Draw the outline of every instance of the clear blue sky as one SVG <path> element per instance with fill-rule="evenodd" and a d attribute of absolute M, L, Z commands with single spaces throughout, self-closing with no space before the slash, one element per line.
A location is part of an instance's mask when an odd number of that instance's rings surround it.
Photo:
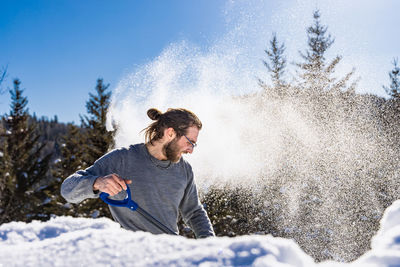
<path fill-rule="evenodd" d="M 92 0 L 88 1 L 58 0 L 40 1 L 42 0 L 20 1 L 1 1 L 0 18 L 0 66 L 8 66 L 8 78 L 2 86 L 4 90 L 12 86 L 12 79 L 19 77 L 29 101 L 28 107 L 31 113 L 51 117 L 57 115 L 60 121 L 79 123 L 79 115 L 86 112 L 85 105 L 89 92 L 93 92 L 97 78 L 102 77 L 106 83 L 111 83 L 111 88 L 125 72 L 157 56 L 167 44 L 182 39 L 188 39 L 198 43 L 206 43 L 221 31 L 223 24 L 221 9 L 222 2 L 216 4 L 214 0 L 200 1 L 140 1 L 122 0 L 114 1 Z M 6 92 L 0 96 L 0 113 L 8 112 L 10 95 Z"/>
<path fill-rule="evenodd" d="M 1 87 L 5 91 L 0 97 L 0 114 L 8 113 L 10 98 L 6 88 L 12 87 L 13 78 L 19 78 L 29 101 L 28 107 L 31 113 L 51 118 L 56 114 L 60 121 L 79 123 L 79 114 L 85 114 L 86 110 L 85 105 L 89 92 L 93 92 L 97 78 L 101 77 L 113 88 L 122 77 L 137 67 L 156 58 L 170 44 L 183 40 L 187 40 L 201 47 L 206 47 L 230 29 L 226 13 L 233 4 L 236 13 L 252 9 L 247 7 L 247 1 L 204 0 L 200 1 L 178 0 L 139 1 L 129 0 L 86 0 L 82 1 L 70 0 L 2 0 L 0 12 L 0 67 L 8 66 L 8 77 Z M 305 29 L 311 19 L 312 9 L 321 8 L 323 23 L 328 25 L 331 33 L 336 37 L 336 52 L 351 60 L 347 65 L 353 64 L 352 56 L 357 56 L 359 75 L 376 89 L 367 89 L 363 91 L 383 95 L 382 83 L 388 83 L 386 76 L 391 67 L 390 61 L 396 56 L 400 56 L 400 32 L 398 24 L 400 1 L 394 0 L 375 1 L 371 0 L 304 1 L 288 0 L 283 4 L 276 1 L 257 1 L 264 3 L 251 12 L 265 15 L 266 27 L 272 27 L 271 31 L 277 31 L 286 43 L 290 56 L 290 49 L 296 52 L 306 47 L 294 47 L 296 43 L 305 42 Z M 269 40 L 270 36 L 265 36 L 265 45 Z M 303 11 L 303 5 L 309 5 Z M 298 33 L 301 38 L 294 38 Z M 234 2 L 242 2 L 235 6 Z"/>

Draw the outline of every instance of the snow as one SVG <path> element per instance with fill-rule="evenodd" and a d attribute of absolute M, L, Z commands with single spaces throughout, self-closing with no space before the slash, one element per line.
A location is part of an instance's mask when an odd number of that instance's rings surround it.
<path fill-rule="evenodd" d="M 86 218 L 56 217 L 46 222 L 34 221 L 30 223 L 16 222 L 7 223 L 0 226 L 0 266 L 151 266 L 272 266 L 276 267 L 303 266 L 307 267 L 318 266 L 324 267 L 333 266 L 400 266 L 400 199 L 389 207 L 382 218 L 380 229 L 373 238 L 371 244 L 372 249 L 353 263 L 342 263 L 330 261 L 316 264 L 311 257 L 305 254 L 294 241 L 265 235 L 242 236 L 233 238 L 219 237 L 196 240 L 173 236 L 163 235 L 154 235 L 143 232 L 133 232 L 122 229 L 118 224 L 107 218 L 90 219 Z"/>
<path fill-rule="evenodd" d="M 365 254 L 359 259 L 356 261 L 362 266 L 400 266 L 400 200 L 398 200 L 393 204 L 386 210 L 381 222 L 380 228 L 377 234 L 373 238 L 371 244 L 371 250 Z"/>

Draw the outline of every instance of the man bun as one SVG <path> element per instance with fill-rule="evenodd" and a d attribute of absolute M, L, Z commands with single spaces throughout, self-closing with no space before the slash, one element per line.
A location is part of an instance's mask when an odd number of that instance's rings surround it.
<path fill-rule="evenodd" d="M 198 117 L 192 112 L 186 109 L 182 108 L 170 108 L 164 113 L 155 108 L 150 108 L 147 112 L 148 117 L 153 121 L 149 126 L 144 129 L 146 142 L 147 143 L 153 144 L 153 140 L 154 142 L 163 138 L 165 129 L 173 128 L 176 133 L 176 138 L 185 135 L 189 127 L 196 127 L 201 131 L 202 124 Z"/>
<path fill-rule="evenodd" d="M 162 112 L 155 108 L 152 108 L 147 111 L 147 113 L 148 117 L 152 120 L 158 120 L 162 114 Z"/>

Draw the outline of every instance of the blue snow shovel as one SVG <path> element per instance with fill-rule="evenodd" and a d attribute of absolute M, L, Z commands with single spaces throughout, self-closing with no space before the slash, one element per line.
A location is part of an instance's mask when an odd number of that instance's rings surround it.
<path fill-rule="evenodd" d="M 132 211 L 136 211 L 144 217 L 147 221 L 151 223 L 166 234 L 177 235 L 176 233 L 160 222 L 143 209 L 135 202 L 131 199 L 131 193 L 128 185 L 127 188 L 127 197 L 123 200 L 117 200 L 109 199 L 109 194 L 104 192 L 100 193 L 100 197 L 103 201 L 109 205 L 119 207 L 126 207 L 132 210 Z"/>

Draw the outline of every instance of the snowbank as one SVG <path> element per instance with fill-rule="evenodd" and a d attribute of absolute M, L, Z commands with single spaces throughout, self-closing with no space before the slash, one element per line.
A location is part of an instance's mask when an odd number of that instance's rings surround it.
<path fill-rule="evenodd" d="M 400 266 L 400 201 L 396 201 L 385 213 L 381 222 L 381 228 L 372 241 L 372 250 L 353 263 L 347 264 L 332 262 L 315 264 L 312 258 L 306 254 L 291 240 L 266 236 L 245 236 L 233 238 L 211 238 L 200 240 L 192 240 L 181 237 L 162 235 L 154 235 L 142 232 L 131 232 L 120 228 L 118 224 L 106 218 L 92 219 L 65 217 L 58 217 L 46 222 L 35 221 L 29 224 L 16 222 L 0 225 L 0 266 L 139 266 L 275 266 L 325 266 Z"/>
<path fill-rule="evenodd" d="M 380 228 L 377 234 L 373 238 L 371 244 L 372 249 L 361 257 L 355 262 L 360 266 L 389 266 L 393 267 L 395 266 L 400 267 L 400 200 L 397 200 L 386 210 L 382 219 L 380 223 Z"/>

